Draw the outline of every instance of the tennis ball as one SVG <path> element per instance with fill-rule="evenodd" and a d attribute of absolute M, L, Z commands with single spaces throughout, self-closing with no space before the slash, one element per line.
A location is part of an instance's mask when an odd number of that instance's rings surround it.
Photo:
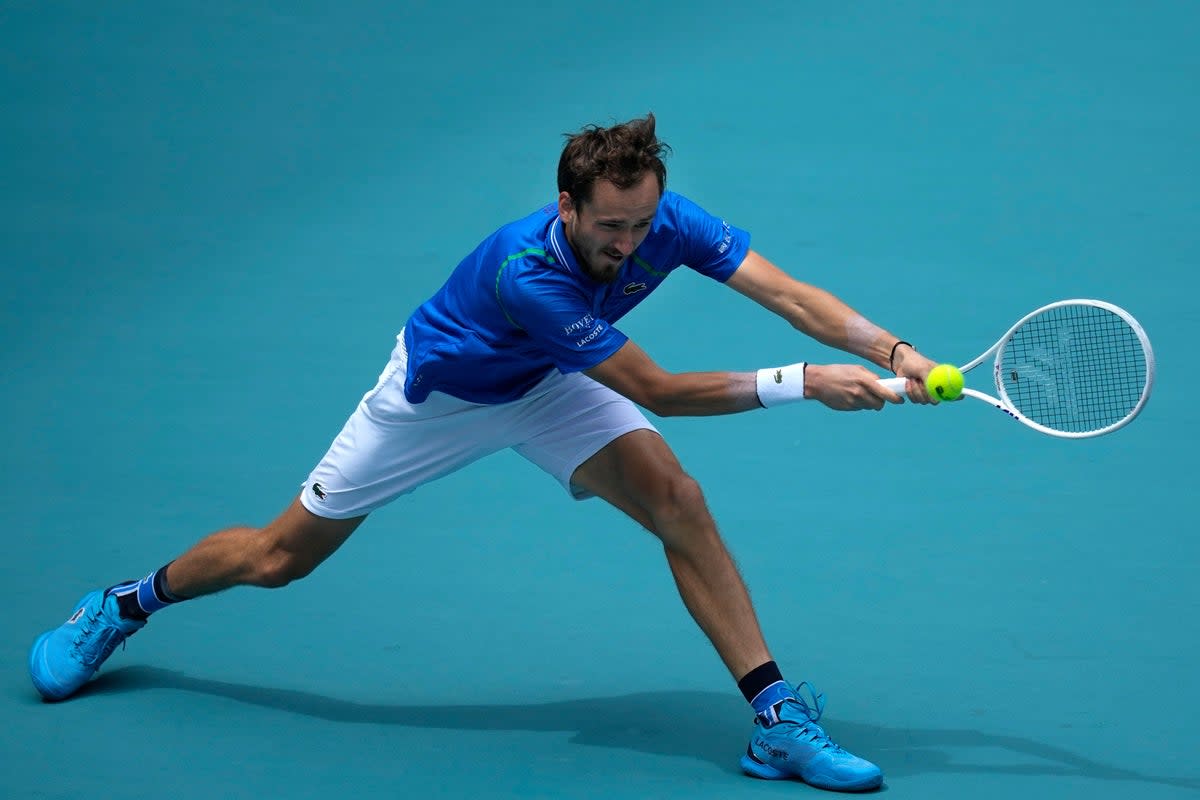
<path fill-rule="evenodd" d="M 961 396 L 964 385 L 964 379 L 960 370 L 952 364 L 940 364 L 932 369 L 928 374 L 925 383 L 930 396 L 942 400 L 953 401 Z"/>

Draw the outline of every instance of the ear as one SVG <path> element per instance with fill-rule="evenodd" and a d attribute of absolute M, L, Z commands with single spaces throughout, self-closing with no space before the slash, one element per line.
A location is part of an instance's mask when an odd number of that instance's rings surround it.
<path fill-rule="evenodd" d="M 559 216 L 564 225 L 572 222 L 577 212 L 576 204 L 570 194 L 565 191 L 559 193 L 558 202 L 558 208 Z"/>

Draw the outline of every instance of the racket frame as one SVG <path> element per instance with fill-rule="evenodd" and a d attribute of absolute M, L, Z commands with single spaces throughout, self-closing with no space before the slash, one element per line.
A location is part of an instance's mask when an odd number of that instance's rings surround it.
<path fill-rule="evenodd" d="M 986 402 L 1021 423 L 1039 432 L 1055 437 L 1073 439 L 1089 438 L 1113 432 L 1128 424 L 1140 413 L 1149 398 L 1155 378 L 1155 359 L 1148 336 L 1138 321 L 1124 309 L 1105 301 L 1081 298 L 1053 302 L 1031 311 L 1016 322 L 991 346 L 974 359 L 958 368 L 965 374 L 979 366 L 989 357 L 993 356 L 993 383 L 998 397 L 970 388 L 964 388 L 962 394 Z M 1004 387 L 1001 372 L 1001 354 L 1004 347 L 1021 327 L 1034 317 L 1059 307 L 1080 305 L 1100 308 L 1119 316 L 1137 336 L 1145 357 L 1146 379 L 1140 396 L 1133 409 L 1120 420 L 1104 427 L 1087 431 L 1064 431 L 1045 426 L 1026 417 L 1014 407 Z M 890 390 L 903 393 L 906 378 L 890 378 L 879 381 Z"/>

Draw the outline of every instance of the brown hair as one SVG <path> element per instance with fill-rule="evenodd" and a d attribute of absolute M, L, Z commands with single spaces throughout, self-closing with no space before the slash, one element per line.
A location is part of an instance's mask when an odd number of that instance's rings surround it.
<path fill-rule="evenodd" d="M 575 134 L 566 134 L 567 141 L 560 158 L 557 175 L 559 191 L 568 193 L 576 203 L 590 202 L 595 182 L 601 179 L 610 181 L 620 189 L 627 189 L 635 185 L 647 171 L 652 171 L 658 179 L 660 195 L 665 186 L 666 168 L 661 157 L 670 152 L 670 147 L 657 139 L 655 132 L 655 118 L 652 112 L 645 117 L 604 128 L 591 124 Z"/>

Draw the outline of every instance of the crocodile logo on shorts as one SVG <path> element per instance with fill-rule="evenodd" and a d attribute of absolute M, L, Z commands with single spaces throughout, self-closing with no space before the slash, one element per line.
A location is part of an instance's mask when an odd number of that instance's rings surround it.
<path fill-rule="evenodd" d="M 777 369 L 774 374 L 774 380 L 777 384 L 781 384 L 783 382 L 782 369 Z"/>
<path fill-rule="evenodd" d="M 319 500 L 324 501 L 327 496 L 325 489 L 318 483 L 312 483 L 312 490 L 313 492 Z"/>

